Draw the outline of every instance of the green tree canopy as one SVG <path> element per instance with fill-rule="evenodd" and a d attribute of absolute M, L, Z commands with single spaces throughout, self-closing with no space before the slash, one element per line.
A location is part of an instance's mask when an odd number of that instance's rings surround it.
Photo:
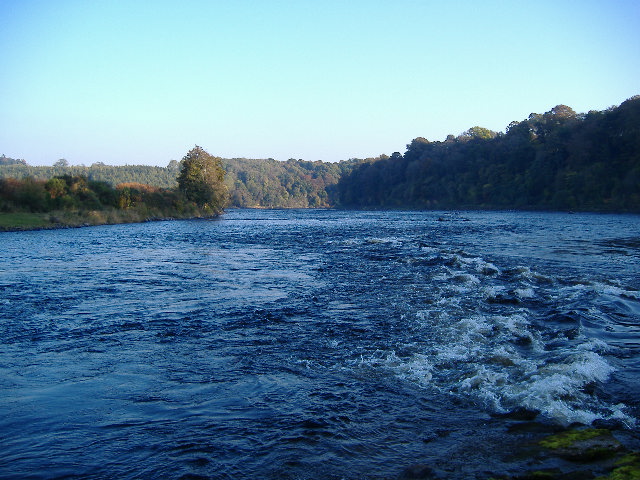
<path fill-rule="evenodd" d="M 217 214 L 222 213 L 227 202 L 227 188 L 224 183 L 225 172 L 222 166 L 221 159 L 211 155 L 199 146 L 195 146 L 182 159 L 180 171 L 177 179 L 179 188 L 188 200 L 193 202 L 200 207 Z"/>
<path fill-rule="evenodd" d="M 459 139 L 463 141 L 473 139 L 489 140 L 495 138 L 497 135 L 497 133 L 493 131 L 483 127 L 478 126 L 474 126 L 464 132 L 460 135 Z"/>
<path fill-rule="evenodd" d="M 336 188 L 338 204 L 343 207 L 374 208 L 507 208 L 640 212 L 640 97 L 634 97 L 607 111 L 578 114 L 567 105 L 557 105 L 545 114 L 532 113 L 526 120 L 511 123 L 503 135 L 476 125 L 456 138 L 449 137 L 443 142 L 427 142 L 419 137 L 410 143 L 404 156 L 391 161 L 380 159 L 359 165 L 341 177 Z"/>

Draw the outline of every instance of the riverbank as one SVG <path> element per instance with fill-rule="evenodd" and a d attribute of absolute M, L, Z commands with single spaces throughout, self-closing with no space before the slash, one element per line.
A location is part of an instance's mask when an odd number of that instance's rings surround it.
<path fill-rule="evenodd" d="M 31 178 L 15 179 L 0 179 L 0 231 L 48 229 L 112 224 L 137 223 L 160 219 L 183 219 L 218 216 L 221 212 L 224 202 L 214 202 L 204 199 L 194 200 L 181 190 L 163 189 L 145 184 L 132 182 L 118 184 L 114 187 L 107 183 L 91 180 L 81 176 L 62 175 L 45 181 Z"/>
<path fill-rule="evenodd" d="M 55 211 L 44 213 L 18 212 L 6 213 L 0 213 L 0 232 L 57 229 L 116 224 L 141 223 L 152 221 L 203 218 L 215 218 L 220 215 L 212 215 L 201 212 L 191 211 L 181 214 L 174 212 L 170 215 L 163 215 L 156 212 L 133 210 L 121 210 L 111 209 L 109 210 L 72 211 Z"/>

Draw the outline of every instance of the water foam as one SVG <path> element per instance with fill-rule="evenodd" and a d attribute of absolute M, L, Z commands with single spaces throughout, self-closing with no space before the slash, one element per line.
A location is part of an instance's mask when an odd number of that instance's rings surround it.
<path fill-rule="evenodd" d="M 530 410 L 538 411 L 542 414 L 566 425 L 576 422 L 588 424 L 599 418 L 615 418 L 632 424 L 632 419 L 623 413 L 621 406 L 605 406 L 584 390 L 586 387 L 597 382 L 605 383 L 614 369 L 604 358 L 592 351 L 582 351 L 557 363 L 540 364 L 535 372 L 523 378 L 520 382 L 511 384 L 504 390 L 501 408 L 505 410 L 514 406 L 521 406 Z"/>
<path fill-rule="evenodd" d="M 526 266 L 503 272 L 494 263 L 459 253 L 444 253 L 439 256 L 440 263 L 435 265 L 430 277 L 439 288 L 428 292 L 428 307 L 417 310 L 413 317 L 406 317 L 405 321 L 414 321 L 418 330 L 425 331 L 421 351 L 403 357 L 394 352 L 364 362 L 391 370 L 400 378 L 476 402 L 491 411 L 502 413 L 521 408 L 536 412 L 565 426 L 574 422 L 589 424 L 598 419 L 616 419 L 630 426 L 636 421 L 624 412 L 624 405 L 610 405 L 593 394 L 593 386 L 605 384 L 615 370 L 605 358 L 609 348 L 603 340 L 587 337 L 578 323 L 576 335 L 568 338 L 552 324 L 522 303 L 536 298 L 560 304 L 577 300 L 587 291 L 600 290 L 601 294 L 615 294 L 621 296 L 626 293 L 614 286 L 574 284 L 568 288 L 556 288 L 560 280 L 539 274 Z"/>
<path fill-rule="evenodd" d="M 525 287 L 527 288 L 518 288 L 514 290 L 515 295 L 519 298 L 524 299 L 530 299 L 535 297 L 535 293 L 534 289 L 530 287 Z"/>

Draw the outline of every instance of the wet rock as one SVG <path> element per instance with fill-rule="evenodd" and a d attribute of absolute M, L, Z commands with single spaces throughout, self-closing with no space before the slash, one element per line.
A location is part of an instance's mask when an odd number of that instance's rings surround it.
<path fill-rule="evenodd" d="M 593 428 L 598 428 L 612 430 L 622 430 L 626 428 L 625 423 L 618 419 L 596 419 L 592 424 Z"/>
<path fill-rule="evenodd" d="M 530 449 L 524 444 L 520 446 L 521 450 L 517 458 L 522 469 L 517 469 L 508 474 L 486 476 L 490 480 L 640 480 L 640 452 L 630 451 L 617 440 L 608 429 L 585 428 L 581 426 L 574 426 L 546 436 L 536 443 L 543 450 Z M 546 426 L 553 430 L 554 426 Z M 531 468 L 534 464 L 538 468 Z"/>
<path fill-rule="evenodd" d="M 592 473 L 588 471 L 565 472 L 559 469 L 550 469 L 548 470 L 542 470 L 529 472 L 522 475 L 519 475 L 513 478 L 513 480 L 592 480 L 594 477 Z"/>
<path fill-rule="evenodd" d="M 533 410 L 520 407 L 505 413 L 497 413 L 492 415 L 493 417 L 520 421 L 533 421 L 538 416 L 539 412 L 538 410 Z"/>
<path fill-rule="evenodd" d="M 640 480 L 640 452 L 631 452 L 621 457 L 615 462 L 614 467 L 608 475 L 597 477 L 597 480 Z"/>
<path fill-rule="evenodd" d="M 563 472 L 558 469 L 552 469 L 550 470 L 540 470 L 536 471 L 528 472 L 524 474 L 516 476 L 514 480 L 554 480 L 563 478 Z"/>
<path fill-rule="evenodd" d="M 607 476 L 603 477 L 599 477 L 595 480 L 640 480 L 640 466 L 624 466 L 615 469 Z"/>
<path fill-rule="evenodd" d="M 541 446 L 552 451 L 557 456 L 576 462 L 590 462 L 610 458 L 623 449 L 619 441 L 615 439 L 609 430 L 603 429 L 588 428 L 586 429 L 575 429 L 569 430 L 547 437 L 539 442 Z"/>
<path fill-rule="evenodd" d="M 507 427 L 507 432 L 511 434 L 548 434 L 552 433 L 553 429 L 547 424 L 534 421 L 519 421 L 512 424 Z"/>

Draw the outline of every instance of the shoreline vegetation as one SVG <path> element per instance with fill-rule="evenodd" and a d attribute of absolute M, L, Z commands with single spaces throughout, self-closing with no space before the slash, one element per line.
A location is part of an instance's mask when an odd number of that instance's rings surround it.
<path fill-rule="evenodd" d="M 205 212 L 196 205 L 185 200 L 178 192 L 159 189 L 140 184 L 121 184 L 114 188 L 103 182 L 88 181 L 85 177 L 62 176 L 53 178 L 46 182 L 28 178 L 23 180 L 7 179 L 0 180 L 0 231 L 13 231 L 64 228 L 125 223 L 137 223 L 159 218 L 190 218 L 210 215 L 214 212 Z"/>
<path fill-rule="evenodd" d="M 616 213 L 640 213 L 640 96 L 634 96 L 615 108 L 579 114 L 566 105 L 558 105 L 544 114 L 533 113 L 525 120 L 511 122 L 503 133 L 476 126 L 457 136 L 449 135 L 446 140 L 433 142 L 419 136 L 407 145 L 406 152 L 363 159 L 354 158 L 334 163 L 321 161 L 258 159 L 224 159 L 212 156 L 196 145 L 181 161 L 171 160 L 166 168 L 138 165 L 110 166 L 97 162 L 90 166 L 72 166 L 63 158 L 50 167 L 29 166 L 25 160 L 0 156 L 0 231 L 138 222 L 156 219 L 181 219 L 218 216 L 227 208 L 324 208 L 410 210 L 519 210 Z"/>
<path fill-rule="evenodd" d="M 105 225 L 112 225 L 161 221 L 195 219 L 217 219 L 219 215 L 196 214 L 167 216 L 149 216 L 140 211 L 132 211 L 122 212 L 115 209 L 107 210 L 75 211 L 53 211 L 46 213 L 19 212 L 13 213 L 0 213 L 0 232 L 8 232 L 76 228 Z"/>
<path fill-rule="evenodd" d="M 176 181 L 178 185 L 171 190 L 135 182 L 120 183 L 114 187 L 105 181 L 89 180 L 85 176 L 59 175 L 45 181 L 28 177 L 22 179 L 8 178 L 0 179 L 0 231 L 46 229 L 111 224 L 134 223 L 163 219 L 211 218 L 221 215 L 227 202 L 227 190 L 223 183 L 224 172 L 218 158 L 210 155 L 200 147 L 196 146 L 183 158 Z"/>

